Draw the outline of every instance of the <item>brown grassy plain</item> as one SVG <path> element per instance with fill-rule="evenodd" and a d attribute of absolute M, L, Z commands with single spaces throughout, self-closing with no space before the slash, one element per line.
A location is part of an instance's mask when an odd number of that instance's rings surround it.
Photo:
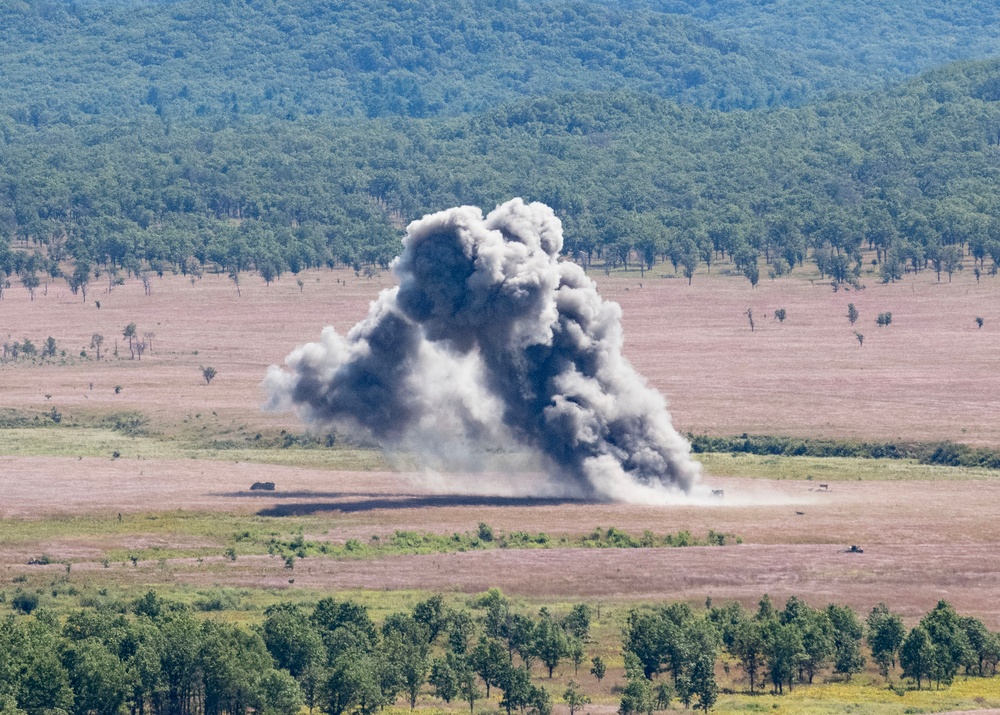
<path fill-rule="evenodd" d="M 522 595 L 583 597 L 621 601 L 661 598 L 756 600 L 764 591 L 779 599 L 794 593 L 821 604 L 832 600 L 866 608 L 883 599 L 913 618 L 942 598 L 1000 628 L 1000 534 L 995 505 L 1000 503 L 1000 479 L 838 482 L 829 493 L 818 494 L 811 482 L 707 477 L 739 500 L 715 507 L 652 507 L 435 495 L 417 479 L 380 470 L 346 471 L 332 463 L 296 466 L 291 451 L 285 463 L 266 464 L 204 453 L 207 442 L 302 429 L 291 416 L 262 414 L 260 383 L 266 368 L 331 324 L 344 331 L 365 315 L 369 301 L 392 281 L 386 274 L 367 280 L 346 271 L 314 271 L 267 286 L 254 277 L 243 277 L 241 298 L 226 277 L 209 275 L 194 284 L 179 275 L 154 280 L 150 297 L 135 279 L 107 294 L 93 287 L 86 304 L 56 281 L 30 303 L 27 292 L 12 287 L 0 302 L 0 340 L 56 338 L 67 362 L 0 364 L 1 407 L 42 414 L 56 406 L 67 422 L 130 409 L 149 418 L 150 443 L 114 434 L 122 458 L 73 451 L 73 445 L 36 455 L 9 444 L 0 460 L 0 516 L 6 519 L 173 510 L 304 516 L 311 519 L 308 537 L 342 540 L 407 529 L 444 533 L 471 530 L 482 520 L 498 529 L 580 535 L 596 526 L 664 532 L 688 529 L 699 536 L 709 529 L 740 534 L 748 543 L 726 547 L 606 551 L 565 549 L 400 556 L 375 561 L 304 560 L 295 570 L 295 587 L 478 591 L 493 585 Z M 679 429 L 716 434 L 763 433 L 844 438 L 935 440 L 946 438 L 973 444 L 1000 446 L 1000 371 L 995 370 L 1000 338 L 1000 280 L 959 274 L 950 286 L 926 272 L 897 284 L 844 293 L 799 277 L 762 282 L 754 291 L 744 279 L 697 275 L 693 285 L 656 274 L 595 275 L 604 296 L 622 303 L 626 354 L 650 382 L 667 395 Z M 190 559 L 176 559 L 167 570 L 150 565 L 128 572 L 135 582 L 290 586 L 280 560 L 249 556 L 230 562 L 219 557 L 211 569 Z M 122 569 L 103 569 L 96 554 L 128 543 L 57 535 L 36 544 L 0 545 L 0 579 L 31 572 L 22 556 L 43 549 L 77 561 L 73 568 L 96 582 L 126 578 Z M 156 334 L 141 362 L 129 360 L 120 331 L 129 321 Z M 105 335 L 106 361 L 77 358 L 95 332 Z M 279 492 L 260 496 L 241 491 L 258 479 L 278 482 Z M 852 329 L 846 318 L 848 302 L 856 303 L 862 318 Z M 878 329 L 873 319 L 881 311 L 892 311 L 893 325 Z M 199 367 L 215 366 L 219 377 L 206 386 Z M 841 554 L 850 543 L 864 544 L 865 555 Z M 751 334 L 744 312 L 752 306 L 758 329 Z M 780 324 L 770 316 L 780 306 L 789 314 Z M 867 335 L 863 348 L 854 339 L 854 329 Z M 189 444 L 203 451 L 177 456 Z M 118 359 L 110 356 L 117 335 Z"/>

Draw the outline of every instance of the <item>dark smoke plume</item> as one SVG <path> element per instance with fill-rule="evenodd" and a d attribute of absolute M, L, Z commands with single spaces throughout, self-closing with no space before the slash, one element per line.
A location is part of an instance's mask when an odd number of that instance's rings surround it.
<path fill-rule="evenodd" d="M 496 446 L 530 452 L 546 478 L 535 474 L 521 492 L 640 502 L 662 502 L 690 492 L 699 475 L 699 465 L 690 458 L 689 444 L 673 429 L 664 399 L 639 376 L 621 353 L 623 338 L 618 304 L 601 300 L 595 285 L 576 264 L 558 260 L 563 241 L 560 222 L 546 205 L 515 199 L 496 208 L 484 219 L 479 208 L 464 206 L 430 215 L 409 225 L 402 254 L 392 266 L 400 285 L 382 292 L 365 318 L 344 337 L 326 327 L 319 342 L 300 347 L 286 358 L 287 371 L 272 365 L 264 382 L 271 409 L 292 409 L 314 429 L 338 428 L 377 441 L 391 450 L 426 456 L 432 463 L 468 466 Z"/>

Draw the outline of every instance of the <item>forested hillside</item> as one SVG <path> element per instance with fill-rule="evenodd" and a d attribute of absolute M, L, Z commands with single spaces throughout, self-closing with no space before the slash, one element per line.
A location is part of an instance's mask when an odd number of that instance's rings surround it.
<path fill-rule="evenodd" d="M 995 3 L 923 0 L 866 5 L 862 0 L 764 3 L 741 0 L 708 3 L 691 0 L 425 0 L 314 2 L 310 0 L 157 0 L 11 2 L 0 3 L 0 64 L 3 80 L 0 113 L 34 126 L 156 114 L 178 121 L 193 116 L 230 117 L 248 114 L 293 119 L 300 116 L 454 115 L 560 91 L 634 90 L 723 110 L 799 103 L 831 89 L 848 90 L 878 86 L 953 60 L 982 58 L 1000 52 L 1000 10 Z"/>
<path fill-rule="evenodd" d="M 568 249 L 585 262 L 599 255 L 614 261 L 670 259 L 683 268 L 730 255 L 752 281 L 756 258 L 784 260 L 771 266 L 780 272 L 810 256 L 826 275 L 849 281 L 863 247 L 879 248 L 885 280 L 897 279 L 905 268 L 945 268 L 950 245 L 969 248 L 986 270 L 1000 261 L 1000 238 L 997 154 L 1000 141 L 1000 61 L 952 65 L 892 90 L 843 97 L 794 109 L 720 113 L 633 93 L 566 94 L 509 105 L 478 115 L 445 120 L 383 119 L 370 121 L 251 118 L 216 125 L 209 121 L 173 125 L 152 117 L 114 126 L 103 123 L 33 128 L 6 123 L 0 155 L 0 227 L 18 250 L 2 260 L 6 273 L 54 269 L 53 263 L 31 258 L 31 249 L 47 247 L 46 255 L 137 268 L 149 262 L 161 269 L 193 262 L 231 270 L 266 267 L 271 273 L 334 262 L 384 265 L 397 252 L 399 228 L 422 213 L 465 202 L 489 207 L 514 195 L 548 203 L 565 219 Z"/>
<path fill-rule="evenodd" d="M 76 262 L 79 281 L 96 263 L 129 270 L 259 270 L 269 277 L 319 264 L 386 265 L 397 252 L 401 227 L 421 214 L 457 204 L 492 206 L 515 195 L 549 203 L 566 222 L 568 250 L 585 263 L 598 257 L 612 264 L 669 262 L 686 273 L 727 256 L 752 283 L 760 279 L 761 261 L 776 276 L 809 259 L 826 276 L 849 282 L 859 273 L 862 246 L 875 247 L 884 281 L 927 266 L 951 274 L 968 248 L 984 272 L 1000 263 L 996 163 L 1000 130 L 1000 61 L 957 62 L 895 87 L 836 93 L 792 107 L 826 88 L 878 83 L 946 57 L 989 53 L 1000 36 L 992 30 L 1000 13 L 991 3 L 892 4 L 869 10 L 852 1 L 806 12 L 794 3 L 639 1 L 604 2 L 443 0 L 332 4 L 295 0 L 122 2 L 2 3 L 0 9 L 0 268 L 7 276 L 66 271 Z"/>
<path fill-rule="evenodd" d="M 982 57 L 996 53 L 1000 16 L 996 3 L 985 0 L 940 0 L 936 2 L 844 0 L 836 2 L 803 2 L 795 0 L 604 0 L 613 7 L 650 9 L 698 19 L 718 31 L 731 32 L 742 38 L 752 38 L 754 42 L 790 53 L 806 65 L 816 63 L 830 70 L 829 83 L 841 87 L 858 87 L 915 74 L 952 61 Z"/>

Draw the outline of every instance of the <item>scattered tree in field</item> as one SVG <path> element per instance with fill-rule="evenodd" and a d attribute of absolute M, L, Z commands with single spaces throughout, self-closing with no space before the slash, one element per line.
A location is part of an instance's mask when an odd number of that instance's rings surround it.
<path fill-rule="evenodd" d="M 652 686 L 649 680 L 643 677 L 633 677 L 628 679 L 627 683 L 623 691 L 618 711 L 619 715 L 651 715 L 654 706 Z"/>
<path fill-rule="evenodd" d="M 778 277 L 780 277 L 790 272 L 790 268 L 788 262 L 779 257 L 772 261 L 771 265 L 768 271 L 768 274 L 772 281 Z"/>
<path fill-rule="evenodd" d="M 436 696 L 449 703 L 457 696 L 459 691 L 458 676 L 456 669 L 456 661 L 458 657 L 454 652 L 448 651 L 444 658 L 437 658 L 432 662 L 428 681 L 433 688 Z"/>
<path fill-rule="evenodd" d="M 954 272 L 963 270 L 963 265 L 962 260 L 963 254 L 962 247 L 955 245 L 950 245 L 941 249 L 941 253 L 940 266 L 938 270 L 938 280 L 940 280 L 940 270 L 943 270 L 948 274 L 949 284 L 952 280 L 952 276 Z"/>
<path fill-rule="evenodd" d="M 563 699 L 569 710 L 570 715 L 575 715 L 577 711 L 591 702 L 590 698 L 581 691 L 577 683 L 571 680 L 563 694 Z"/>
<path fill-rule="evenodd" d="M 22 276 L 21 281 L 24 288 L 28 290 L 31 302 L 33 301 L 35 289 L 40 285 L 39 277 L 33 272 L 28 272 Z"/>
<path fill-rule="evenodd" d="M 857 320 L 859 316 L 858 311 L 853 303 L 849 303 L 848 306 L 848 311 L 847 316 L 851 325 L 853 326 Z"/>
<path fill-rule="evenodd" d="M 752 308 L 748 308 L 743 315 L 746 315 L 748 319 L 751 330 L 754 333 L 755 327 Z"/>
<path fill-rule="evenodd" d="M 590 672 L 597 680 L 600 683 L 606 675 L 606 666 L 603 660 L 599 655 L 592 658 L 592 666 Z"/>
<path fill-rule="evenodd" d="M 562 620 L 561 625 L 568 634 L 581 641 L 586 641 L 589 636 L 590 623 L 591 619 L 591 608 L 586 604 L 581 603 L 573 606 L 569 614 Z"/>
<path fill-rule="evenodd" d="M 474 706 L 476 701 L 481 698 L 483 694 L 478 686 L 476 678 L 476 672 L 471 665 L 466 657 L 458 660 L 462 667 L 456 670 L 456 675 L 458 695 L 463 701 L 468 703 L 470 708 L 470 715 L 474 712 Z"/>
<path fill-rule="evenodd" d="M 786 317 L 786 310 L 783 308 L 779 308 L 774 311 L 774 318 L 780 322 L 784 321 Z"/>
<path fill-rule="evenodd" d="M 128 345 L 131 357 L 130 359 L 135 359 L 135 342 L 137 338 L 137 328 L 135 322 L 127 324 L 123 330 L 123 337 L 128 340 Z"/>
<path fill-rule="evenodd" d="M 240 281 L 239 277 L 239 273 L 238 269 L 231 269 L 228 275 L 235 285 L 239 297 L 241 297 Z"/>
<path fill-rule="evenodd" d="M 140 276 L 143 287 L 144 288 L 144 292 L 147 297 L 151 295 L 151 280 L 148 274 L 144 272 Z"/>
<path fill-rule="evenodd" d="M 976 317 L 975 320 L 976 323 L 978 328 L 980 329 L 983 327 L 984 323 L 984 319 L 981 317 Z"/>
<path fill-rule="evenodd" d="M 881 327 L 887 326 L 892 323 L 892 312 L 883 312 L 878 315 L 876 320 L 876 324 Z"/>
<path fill-rule="evenodd" d="M 206 381 L 206 385 L 209 385 L 214 378 L 217 374 L 216 368 L 209 366 L 203 367 L 201 369 L 203 377 Z"/>
<path fill-rule="evenodd" d="M 149 331 L 143 333 L 143 339 L 146 343 L 151 353 L 153 350 L 153 340 L 155 337 L 155 332 Z"/>
<path fill-rule="evenodd" d="M 863 347 L 865 336 L 855 330 L 854 335 L 859 343 L 859 346 Z"/>
<path fill-rule="evenodd" d="M 549 616 L 543 616 L 538 622 L 535 627 L 534 651 L 547 669 L 549 678 L 553 678 L 553 672 L 563 658 L 570 654 L 569 645 L 564 631 Z"/>
<path fill-rule="evenodd" d="M 101 360 L 101 355 L 100 350 L 102 345 L 104 341 L 104 336 L 96 333 L 92 335 L 90 343 L 90 347 L 96 349 L 96 356 L 97 360 Z"/>
<path fill-rule="evenodd" d="M 507 650 L 497 639 L 483 636 L 471 654 L 470 662 L 473 668 L 482 680 L 486 688 L 486 697 L 490 698 L 490 687 L 497 685 L 504 670 L 509 667 L 509 655 Z"/>
<path fill-rule="evenodd" d="M 304 283 L 302 279 L 297 279 L 296 282 L 297 284 L 300 289 L 300 293 L 302 293 L 304 289 Z"/>
<path fill-rule="evenodd" d="M 79 261 L 76 265 L 73 273 L 67 280 L 71 291 L 75 296 L 79 291 L 82 295 L 83 302 L 86 302 L 86 294 L 90 279 L 90 265 L 84 261 Z"/>
<path fill-rule="evenodd" d="M 744 617 L 736 625 L 729 650 L 739 661 L 741 666 L 749 681 L 751 696 L 754 692 L 758 676 L 765 664 L 765 640 L 763 627 L 759 620 Z"/>
<path fill-rule="evenodd" d="M 51 336 L 49 336 L 44 343 L 42 348 L 41 355 L 43 357 L 49 357 L 54 358 L 57 351 L 57 344 L 55 339 Z"/>

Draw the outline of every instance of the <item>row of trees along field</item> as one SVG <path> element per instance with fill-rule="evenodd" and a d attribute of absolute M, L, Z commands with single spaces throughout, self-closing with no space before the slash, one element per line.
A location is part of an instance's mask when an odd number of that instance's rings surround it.
<path fill-rule="evenodd" d="M 385 266 L 398 252 L 402 226 L 427 212 L 468 202 L 488 208 L 515 195 L 549 204 L 564 221 L 567 252 L 581 262 L 648 269 L 663 261 L 688 275 L 725 259 L 726 269 L 756 282 L 807 262 L 837 282 L 856 280 L 864 262 L 874 261 L 882 281 L 897 281 L 905 272 L 930 269 L 949 276 L 964 264 L 981 274 L 995 273 L 1000 262 L 1000 177 L 996 158 L 1000 141 L 1000 61 L 954 64 L 893 89 L 837 97 L 794 109 L 728 113 L 699 109 L 636 93 L 580 93 L 530 100 L 458 118 L 425 120 L 405 118 L 354 121 L 284 120 L 264 117 L 179 123 L 153 116 L 114 125 L 99 117 L 85 123 L 33 127 L 0 118 L 0 268 L 9 279 L 65 272 L 80 279 L 96 271 L 260 271 L 268 281 L 283 273 L 320 265 Z"/>
<path fill-rule="evenodd" d="M 378 627 L 359 603 L 325 598 L 311 609 L 284 603 L 265 609 L 263 623 L 251 628 L 198 618 L 189 608 L 163 599 L 152 592 L 125 606 L 81 609 L 62 621 L 23 591 L 13 597 L 13 607 L 33 615 L 10 616 L 0 626 L 0 709 L 7 715 L 69 713 L 76 715 L 117 715 L 121 713 L 164 715 L 241 715 L 250 711 L 272 715 L 293 715 L 303 706 L 332 715 L 373 713 L 403 697 L 412 708 L 424 696 L 474 711 L 478 701 L 498 697 L 501 709 L 549 715 L 554 694 L 575 711 L 590 700 L 586 689 L 573 680 L 561 694 L 544 687 L 556 668 L 572 669 L 579 682 L 602 681 L 608 666 L 599 654 L 589 658 L 592 610 L 580 603 L 559 618 L 544 607 L 535 617 L 519 612 L 502 593 L 494 589 L 470 602 L 468 609 L 447 607 L 439 595 L 420 602 L 409 612 L 392 613 Z M 729 686 L 757 693 L 769 683 L 774 694 L 825 676 L 850 679 L 866 664 L 862 641 L 885 679 L 897 671 L 920 687 L 947 685 L 958 675 L 995 676 L 1000 642 L 978 619 L 960 616 L 942 601 L 908 633 L 899 616 L 879 604 L 863 623 L 851 608 L 834 605 L 815 610 L 793 596 L 779 612 L 765 595 L 755 612 L 734 603 L 697 611 L 683 602 L 631 610 L 623 632 L 624 676 L 619 713 L 633 715 L 665 709 L 675 698 L 696 709 L 710 710 L 717 701 L 720 653 Z M 730 674 L 733 664 L 742 669 L 743 679 Z"/>

